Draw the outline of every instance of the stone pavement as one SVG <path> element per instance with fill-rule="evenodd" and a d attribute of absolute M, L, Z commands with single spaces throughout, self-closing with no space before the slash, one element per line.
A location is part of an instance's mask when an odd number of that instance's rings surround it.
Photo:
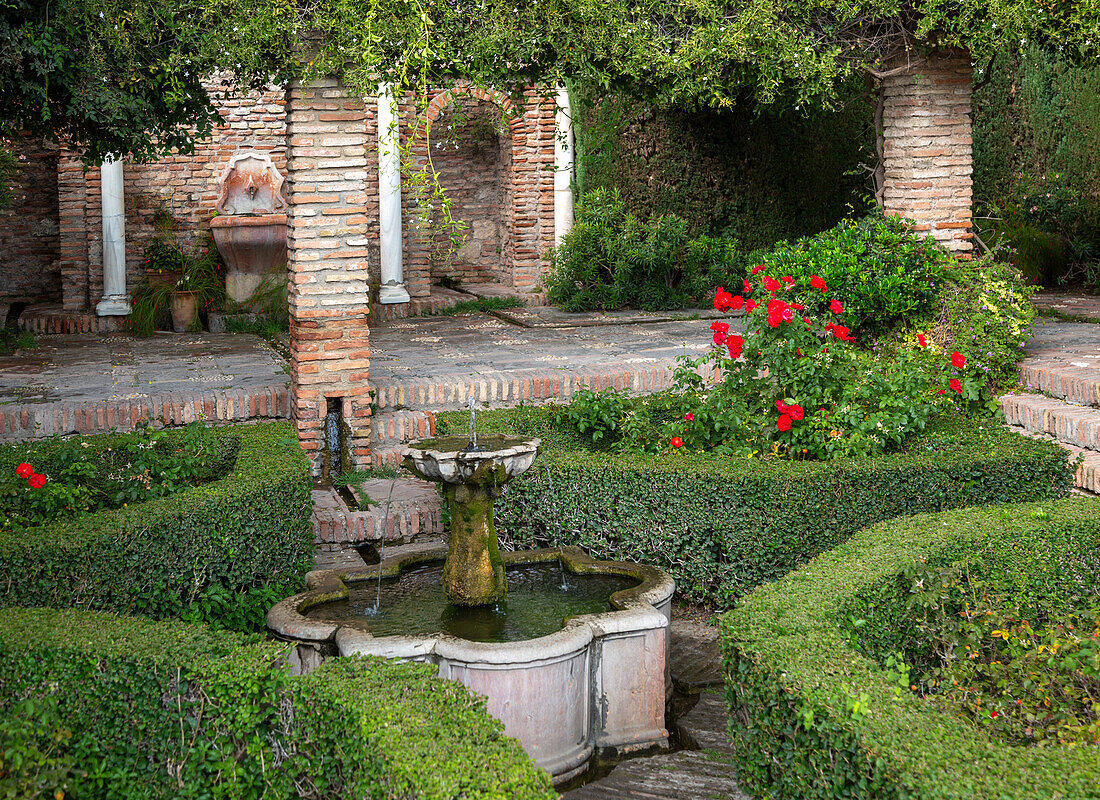
<path fill-rule="evenodd" d="M 651 391 L 669 386 L 678 355 L 698 356 L 710 347 L 709 321 L 702 319 L 641 323 L 636 315 L 622 322 L 597 319 L 608 315 L 574 315 L 573 326 L 564 326 L 557 310 L 519 309 L 531 327 L 513 324 L 497 316 L 479 313 L 442 318 L 408 319 L 371 329 L 371 382 L 378 389 L 374 401 L 379 408 L 452 409 L 462 407 L 471 394 L 480 404 L 502 406 L 569 397 L 581 384 L 601 388 L 612 386 L 634 391 Z M 550 320 L 552 324 L 531 326 L 530 318 Z"/>
<path fill-rule="evenodd" d="M 1075 478 L 1076 489 L 1100 494 L 1100 324 L 1079 322 L 1047 322 L 1037 326 L 1019 370 L 1022 385 L 1027 390 L 1006 394 L 1001 400 L 1007 423 L 1023 433 L 1054 440 L 1079 460 Z"/>
<path fill-rule="evenodd" d="M 38 336 L 39 348 L 0 359 L 0 439 L 133 428 L 139 419 L 162 419 L 178 425 L 203 417 L 209 421 L 289 416 L 289 376 L 284 360 L 260 337 L 234 334 L 158 334 L 145 340 L 119 333 Z"/>
<path fill-rule="evenodd" d="M 1047 291 L 1043 290 L 1032 298 L 1036 306 L 1042 311 L 1048 311 L 1055 314 L 1100 322 L 1100 296 L 1074 293 Z"/>

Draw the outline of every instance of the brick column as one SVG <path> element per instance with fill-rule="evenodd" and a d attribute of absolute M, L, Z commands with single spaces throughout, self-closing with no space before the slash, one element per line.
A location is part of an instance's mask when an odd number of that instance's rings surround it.
<path fill-rule="evenodd" d="M 338 408 L 345 424 L 347 451 L 352 466 L 369 466 L 369 330 L 368 326 L 370 261 L 377 258 L 377 247 L 370 249 L 368 233 L 376 234 L 377 177 L 371 152 L 376 138 L 367 131 L 368 116 L 363 99 L 351 95 L 337 79 L 322 79 L 305 86 L 293 85 L 287 91 L 288 253 L 293 416 L 303 448 L 312 456 L 315 474 L 321 474 L 326 465 L 324 432 L 326 412 Z M 367 212 L 369 205 L 375 208 L 373 221 Z"/>
<path fill-rule="evenodd" d="M 885 176 L 883 196 L 884 212 L 888 215 L 897 214 L 916 221 L 918 230 L 932 236 L 951 251 L 965 257 L 972 251 L 972 140 L 971 107 L 972 68 L 969 54 L 963 50 L 933 55 L 912 69 L 884 78 L 883 141 Z"/>

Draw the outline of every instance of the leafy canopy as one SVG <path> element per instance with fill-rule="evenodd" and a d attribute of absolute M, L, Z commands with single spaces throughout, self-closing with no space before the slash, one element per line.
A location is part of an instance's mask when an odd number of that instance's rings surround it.
<path fill-rule="evenodd" d="M 964 46 L 979 59 L 1021 40 L 1056 42 L 1080 58 L 1094 58 L 1100 41 L 1100 0 L 628 0 L 622 3 L 599 0 L 0 0 L 0 133 L 24 129 L 68 139 L 92 161 L 112 152 L 146 160 L 174 150 L 188 152 L 209 132 L 218 115 L 201 81 L 220 70 L 232 71 L 236 87 L 337 72 L 366 95 L 383 78 L 409 89 L 459 79 L 516 91 L 526 84 L 550 84 L 566 77 L 605 88 L 624 88 L 662 103 L 720 107 L 731 105 L 749 89 L 762 101 L 832 102 L 843 79 L 863 70 L 883 68 L 892 56 L 934 47 Z"/>

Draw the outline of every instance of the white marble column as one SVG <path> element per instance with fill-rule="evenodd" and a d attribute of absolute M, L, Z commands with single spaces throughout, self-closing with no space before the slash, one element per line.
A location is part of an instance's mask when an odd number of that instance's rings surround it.
<path fill-rule="evenodd" d="M 101 163 L 101 177 L 103 278 L 103 295 L 96 307 L 96 313 L 100 316 L 116 316 L 127 315 L 132 311 L 126 289 L 126 249 L 123 165 L 121 159 L 108 158 Z"/>
<path fill-rule="evenodd" d="M 571 106 L 567 89 L 560 85 L 557 90 L 557 99 L 555 145 L 554 202 L 554 222 L 555 244 L 560 244 L 563 237 L 573 227 L 574 213 L 572 182 L 574 163 L 574 136 Z"/>
<path fill-rule="evenodd" d="M 410 297 L 403 283 L 403 244 L 401 210 L 401 182 L 399 140 L 400 134 L 396 112 L 397 108 L 391 84 L 379 84 L 377 101 L 377 128 L 379 155 L 379 184 L 381 284 L 379 298 L 381 304 L 391 304 L 408 302 Z"/>

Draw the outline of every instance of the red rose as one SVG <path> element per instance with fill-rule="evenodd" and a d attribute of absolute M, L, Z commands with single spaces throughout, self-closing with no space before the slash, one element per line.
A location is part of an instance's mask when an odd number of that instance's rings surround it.
<path fill-rule="evenodd" d="M 962 388 L 961 383 L 958 379 L 951 379 L 949 383 L 950 388 L 957 393 L 961 395 Z"/>
<path fill-rule="evenodd" d="M 28 478 L 28 484 L 31 488 L 36 489 L 42 488 L 47 482 L 47 478 L 43 475 L 35 473 Z"/>
<path fill-rule="evenodd" d="M 689 421 L 693 421 L 695 417 L 693 413 L 689 412 L 685 414 L 685 420 Z"/>
<path fill-rule="evenodd" d="M 788 431 L 791 429 L 792 419 L 788 414 L 782 414 L 777 421 L 777 428 L 781 431 Z"/>
<path fill-rule="evenodd" d="M 806 324 L 807 328 L 811 327 L 810 319 L 809 318 L 804 316 L 805 317 L 802 317 L 803 322 Z"/>
<path fill-rule="evenodd" d="M 811 278 L 811 287 L 819 290 L 823 292 L 823 293 L 827 291 L 827 286 L 825 281 L 817 275 L 813 275 Z"/>
<path fill-rule="evenodd" d="M 19 478 L 26 479 L 30 477 L 33 473 L 33 469 L 31 465 L 27 463 L 20 463 L 16 469 L 16 473 Z"/>
<path fill-rule="evenodd" d="M 801 406 L 796 404 L 787 407 L 786 411 L 792 420 L 797 421 L 802 420 L 804 416 L 804 412 Z"/>
<path fill-rule="evenodd" d="M 730 307 L 733 298 L 732 294 L 726 291 L 722 287 L 718 287 L 713 303 L 715 309 L 722 311 L 726 311 Z"/>
<path fill-rule="evenodd" d="M 683 443 L 680 437 L 672 437 L 671 442 L 671 446 L 674 448 L 680 448 L 683 444 Z"/>
<path fill-rule="evenodd" d="M 796 348 L 796 356 L 800 358 L 802 357 L 802 354 L 800 348 Z"/>
<path fill-rule="evenodd" d="M 923 334 L 918 334 L 917 337 L 918 345 L 923 348 L 927 347 L 927 341 Z"/>
<path fill-rule="evenodd" d="M 832 328 L 833 335 L 838 339 L 844 341 L 855 341 L 849 334 L 849 329 L 846 327 L 837 325 Z"/>
<path fill-rule="evenodd" d="M 728 335 L 720 331 L 716 331 L 712 337 L 714 344 L 720 346 L 724 344 Z"/>
<path fill-rule="evenodd" d="M 802 311 L 806 309 L 803 305 L 796 303 L 792 303 L 791 302 L 790 307 L 799 311 Z"/>
<path fill-rule="evenodd" d="M 997 711 L 993 710 L 990 715 L 994 719 L 998 717 L 999 715 Z"/>
<path fill-rule="evenodd" d="M 749 299 L 745 301 L 745 309 L 746 313 L 752 313 L 753 310 L 758 307 L 758 304 L 755 300 Z"/>
<path fill-rule="evenodd" d="M 772 294 L 781 288 L 780 282 L 770 277 L 765 277 L 763 281 L 765 290 Z"/>
<path fill-rule="evenodd" d="M 743 281 L 743 286 L 744 294 L 751 294 L 752 290 L 752 283 L 747 279 Z"/>
<path fill-rule="evenodd" d="M 711 330 L 725 334 L 727 334 L 729 330 L 729 324 L 725 322 L 721 321 L 713 321 L 710 327 Z"/>
<path fill-rule="evenodd" d="M 756 275 L 757 274 L 761 271 L 765 269 L 765 265 L 756 265 L 752 270 L 752 275 Z"/>
<path fill-rule="evenodd" d="M 955 350 L 951 356 L 951 362 L 954 367 L 959 368 L 963 368 L 966 362 L 966 358 L 962 354 Z"/>
<path fill-rule="evenodd" d="M 790 285 L 794 284 L 795 280 L 792 276 L 783 276 L 780 280 L 786 284 Z"/>
<path fill-rule="evenodd" d="M 945 390 L 941 389 L 939 389 L 937 394 L 939 395 L 943 395 L 945 394 Z"/>
<path fill-rule="evenodd" d="M 738 296 L 734 296 L 730 306 L 730 309 L 734 311 L 740 311 L 744 304 L 744 300 L 739 294 Z"/>
<path fill-rule="evenodd" d="M 794 318 L 794 314 L 793 310 L 789 306 L 781 311 L 781 317 L 784 322 L 791 322 Z"/>
<path fill-rule="evenodd" d="M 730 358 L 735 360 L 741 357 L 743 346 L 743 338 L 739 335 L 729 336 L 726 342 L 726 345 L 729 351 Z"/>
<path fill-rule="evenodd" d="M 785 403 L 781 399 L 776 401 L 776 405 L 777 411 L 781 414 L 787 413 L 787 407 Z"/>
<path fill-rule="evenodd" d="M 833 299 L 830 303 L 830 311 L 835 314 L 839 314 L 843 312 L 843 307 L 840 301 Z"/>

